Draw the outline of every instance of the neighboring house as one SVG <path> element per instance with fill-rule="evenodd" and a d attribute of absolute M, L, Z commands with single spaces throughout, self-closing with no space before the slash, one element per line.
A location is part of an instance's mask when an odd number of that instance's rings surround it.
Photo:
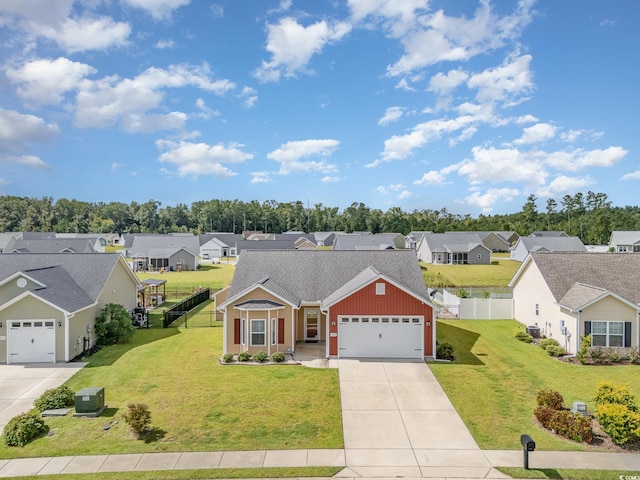
<path fill-rule="evenodd" d="M 525 325 L 537 325 L 547 337 L 555 338 L 568 353 L 576 353 L 580 347 L 581 337 L 592 334 L 592 346 L 617 349 L 624 353 L 630 347 L 638 347 L 640 343 L 640 288 L 640 256 L 631 256 L 602 253 L 532 253 L 524 261 L 509 284 L 513 289 L 514 315 L 517 320 Z"/>
<path fill-rule="evenodd" d="M 0 253 L 2 253 L 5 249 L 7 244 L 17 238 L 15 233 L 11 232 L 7 232 L 5 233 L 0 233 Z"/>
<path fill-rule="evenodd" d="M 236 255 L 239 259 L 244 250 L 295 250 L 296 246 L 294 238 L 287 240 L 241 240 L 236 243 Z"/>
<path fill-rule="evenodd" d="M 318 247 L 315 243 L 304 236 L 300 236 L 294 243 L 295 244 L 295 248 L 299 250 L 317 250 L 317 246 Z"/>
<path fill-rule="evenodd" d="M 534 231 L 528 236 L 533 237 L 568 237 L 567 233 L 563 231 Z"/>
<path fill-rule="evenodd" d="M 612 248 L 614 252 L 623 253 L 640 253 L 640 231 L 612 231 L 609 243 L 609 248 Z"/>
<path fill-rule="evenodd" d="M 135 236 L 129 253 L 134 271 L 147 270 L 158 270 L 163 269 L 173 271 L 196 270 L 200 264 L 199 257 L 200 246 L 198 237 L 191 235 L 145 235 L 141 236 Z"/>
<path fill-rule="evenodd" d="M 427 263 L 438 264 L 482 264 L 489 265 L 491 262 L 491 251 L 483 245 L 482 240 L 478 234 L 474 232 L 461 233 L 457 232 L 449 233 L 437 233 L 425 234 L 420 241 L 416 249 L 416 254 L 419 260 Z"/>
<path fill-rule="evenodd" d="M 115 303 L 123 306 L 129 311 L 136 307 L 140 283 L 122 255 L 117 253 L 93 254 L 25 254 L 18 255 L 0 255 L 0 363 L 68 362 L 95 344 L 95 319 L 106 304 Z"/>
<path fill-rule="evenodd" d="M 493 252 L 508 252 L 513 243 L 519 238 L 516 232 L 510 231 L 479 231 L 475 232 L 448 232 L 451 233 L 477 233 L 480 237 L 483 245 Z"/>
<path fill-rule="evenodd" d="M 216 293 L 216 304 L 224 319 L 224 352 L 237 354 L 246 350 L 254 355 L 257 351 L 295 353 L 297 342 L 326 342 L 326 357 L 362 357 L 421 358 L 434 356 L 436 337 L 434 307 L 430 300 L 415 254 L 409 251 L 304 251 L 300 250 L 266 251 L 246 250 L 239 259 L 230 288 Z"/>
<path fill-rule="evenodd" d="M 315 241 L 316 245 L 325 247 L 332 246 L 335 238 L 335 234 L 342 232 L 314 232 L 313 234 Z"/>
<path fill-rule="evenodd" d="M 235 234 L 223 232 L 216 232 L 199 235 L 200 250 L 199 248 L 200 256 L 204 260 L 216 261 L 221 258 L 234 257 L 237 255 L 236 246 L 237 241 L 245 240 L 242 234 Z"/>
<path fill-rule="evenodd" d="M 14 238 L 5 246 L 4 253 L 37 253 L 41 254 L 50 253 L 97 253 L 94 247 L 96 239 L 76 238 L 49 238 L 36 240 L 18 239 Z"/>
<path fill-rule="evenodd" d="M 425 234 L 430 234 L 434 232 L 430 231 L 411 231 L 405 238 L 405 244 L 404 248 L 407 249 L 416 250 L 417 246 L 419 242 Z"/>
<path fill-rule="evenodd" d="M 549 237 L 543 236 L 541 237 L 521 237 L 512 248 L 510 252 L 510 259 L 516 261 L 523 262 L 529 253 L 537 252 L 558 253 L 581 253 L 587 251 L 583 243 L 579 238 L 574 236 L 570 237 L 566 236 L 553 236 Z"/>
<path fill-rule="evenodd" d="M 389 233 L 371 234 L 365 231 L 364 233 L 342 234 L 336 234 L 333 243 L 333 250 L 379 250 L 404 249 L 405 243 L 405 239 L 403 235 L 395 233 Z"/>

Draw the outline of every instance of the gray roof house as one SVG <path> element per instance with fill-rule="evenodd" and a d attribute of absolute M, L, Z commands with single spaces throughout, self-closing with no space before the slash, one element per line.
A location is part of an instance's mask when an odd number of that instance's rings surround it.
<path fill-rule="evenodd" d="M 493 252 L 508 252 L 513 243 L 519 238 L 516 232 L 510 231 L 478 231 L 476 232 L 448 232 L 451 233 L 477 233 L 480 237 L 484 246 L 485 246 Z"/>
<path fill-rule="evenodd" d="M 613 252 L 624 253 L 640 253 L 640 231 L 612 231 L 609 242 L 609 248 L 613 248 Z"/>
<path fill-rule="evenodd" d="M 620 350 L 622 355 L 627 349 L 640 346 L 640 288 L 640 256 L 603 253 L 531 253 L 521 265 L 509 284 L 513 289 L 514 315 L 517 320 L 525 325 L 537 325 L 543 334 L 559 341 L 562 347 L 570 353 L 576 353 L 579 348 L 581 337 L 591 334 L 593 347 L 612 348 Z"/>
<path fill-rule="evenodd" d="M 431 231 L 413 231 L 405 236 L 405 248 L 407 249 L 416 250 L 417 246 L 419 242 L 425 234 L 434 233 Z"/>
<path fill-rule="evenodd" d="M 95 243 L 97 239 L 83 238 L 48 238 L 35 240 L 25 239 L 18 239 L 14 238 L 8 242 L 4 249 L 4 253 L 92 253 L 96 253 Z"/>
<path fill-rule="evenodd" d="M 336 234 L 344 232 L 314 232 L 313 235 L 315 239 L 315 243 L 319 246 L 332 246 Z"/>
<path fill-rule="evenodd" d="M 480 235 L 474 232 L 451 232 L 449 233 L 437 233 L 425 234 L 420 241 L 416 249 L 416 254 L 419 260 L 427 263 L 438 264 L 484 264 L 489 265 L 491 262 L 491 251 L 487 247 L 483 245 Z"/>
<path fill-rule="evenodd" d="M 131 260 L 134 271 L 145 270 L 159 270 L 163 269 L 172 271 L 189 270 L 194 270 L 199 267 L 199 237 L 191 235 L 135 235 L 132 245 L 128 252 L 128 256 Z"/>
<path fill-rule="evenodd" d="M 224 321 L 223 345 L 225 353 L 256 352 L 262 350 L 270 354 L 274 352 L 295 353 L 297 342 L 317 342 L 324 347 L 326 357 L 365 357 L 416 358 L 433 357 L 435 350 L 435 308 L 431 303 L 415 254 L 409 250 L 393 251 L 363 250 L 336 251 L 316 250 L 245 250 L 239 259 L 230 287 L 216 296 L 217 310 L 223 313 Z"/>
<path fill-rule="evenodd" d="M 333 243 L 333 250 L 377 250 L 404 249 L 405 245 L 405 239 L 403 235 L 396 233 L 385 233 L 373 234 L 366 232 L 364 233 L 340 234 L 336 234 Z"/>
<path fill-rule="evenodd" d="M 541 237 L 521 237 L 512 248 L 510 252 L 510 259 L 516 261 L 523 262 L 529 253 L 536 252 L 579 253 L 586 252 L 587 249 L 579 238 L 574 236 L 556 236 L 548 237 L 545 236 Z"/>
<path fill-rule="evenodd" d="M 528 236 L 533 237 L 566 237 L 568 236 L 566 232 L 562 231 L 534 231 Z"/>
<path fill-rule="evenodd" d="M 0 255 L 0 363 L 68 362 L 94 345 L 96 341 L 94 332 L 95 320 L 101 309 L 108 303 L 120 304 L 130 311 L 137 305 L 138 290 L 140 283 L 122 255 L 117 253 L 37 254 L 26 253 L 18 255 Z"/>

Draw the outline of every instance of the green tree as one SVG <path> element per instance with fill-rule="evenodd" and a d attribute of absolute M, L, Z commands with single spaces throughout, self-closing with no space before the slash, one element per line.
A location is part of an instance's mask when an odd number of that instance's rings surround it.
<path fill-rule="evenodd" d="M 97 337 L 97 344 L 107 346 L 122 342 L 127 341 L 132 337 L 136 330 L 133 325 L 130 313 L 121 305 L 112 303 L 108 303 L 101 311 L 96 319 L 95 330 Z"/>

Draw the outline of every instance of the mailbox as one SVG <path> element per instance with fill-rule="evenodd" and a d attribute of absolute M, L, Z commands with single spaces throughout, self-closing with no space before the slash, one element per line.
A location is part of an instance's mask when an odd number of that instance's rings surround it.
<path fill-rule="evenodd" d="M 535 449 L 535 441 L 528 435 L 525 434 L 521 435 L 521 443 L 525 451 L 534 451 Z"/>

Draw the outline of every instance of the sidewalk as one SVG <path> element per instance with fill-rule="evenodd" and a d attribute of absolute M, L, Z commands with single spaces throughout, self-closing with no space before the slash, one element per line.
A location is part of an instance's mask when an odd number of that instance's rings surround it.
<path fill-rule="evenodd" d="M 361 478 L 348 468 L 345 449 L 328 450 L 298 450 L 160 453 L 29 458 L 0 460 L 0 478 L 42 475 L 70 474 L 85 474 L 103 472 L 186 470 L 238 468 L 254 468 L 326 466 L 345 467 L 336 477 L 343 478 Z M 447 450 L 431 450 L 427 465 L 421 465 L 421 474 L 418 478 L 446 478 L 455 477 L 459 480 L 479 478 L 490 479 L 502 479 L 509 478 L 493 468 L 497 466 L 523 467 L 523 451 L 485 450 L 480 451 L 490 466 L 482 471 L 470 471 L 465 476 L 461 470 L 465 463 L 464 452 Z M 534 451 L 529 454 L 530 469 L 554 468 L 608 470 L 625 470 L 640 473 L 640 454 L 585 452 Z M 389 460 L 401 471 L 403 466 L 401 457 L 394 460 L 394 450 L 390 449 L 380 453 Z M 378 473 L 373 466 L 368 473 L 368 478 L 389 477 L 388 467 Z"/>

